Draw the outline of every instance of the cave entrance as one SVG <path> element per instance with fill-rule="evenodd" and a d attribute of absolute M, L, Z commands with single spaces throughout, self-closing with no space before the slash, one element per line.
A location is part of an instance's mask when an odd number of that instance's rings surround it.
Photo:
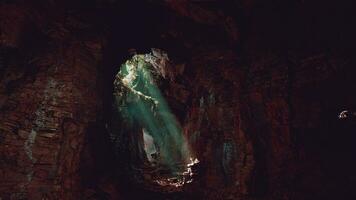
<path fill-rule="evenodd" d="M 160 50 L 154 49 L 150 54 L 137 54 L 123 64 L 115 79 L 114 85 L 115 89 L 114 94 L 116 101 L 116 107 L 121 119 L 121 137 L 120 141 L 127 141 L 122 143 L 128 150 L 130 166 L 128 168 L 132 170 L 137 182 L 142 182 L 162 186 L 180 187 L 187 183 L 192 182 L 192 166 L 199 162 L 197 159 L 192 157 L 187 141 L 184 136 L 180 125 L 173 113 L 171 111 L 161 89 L 166 82 L 171 78 L 169 73 L 169 60 L 167 54 Z"/>

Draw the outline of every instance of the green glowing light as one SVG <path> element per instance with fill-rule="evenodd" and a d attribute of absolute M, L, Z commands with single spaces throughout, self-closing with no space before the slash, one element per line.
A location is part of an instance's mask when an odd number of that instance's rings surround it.
<path fill-rule="evenodd" d="M 119 97 L 119 109 L 121 113 L 136 121 L 147 133 L 151 135 L 154 141 L 156 148 L 159 153 L 159 163 L 168 167 L 174 171 L 178 163 L 189 163 L 190 155 L 187 143 L 184 137 L 180 126 L 175 117 L 170 110 L 168 105 L 156 84 L 156 76 L 160 74 L 150 63 L 145 60 L 147 55 L 135 55 L 132 59 L 123 64 L 120 71 L 117 76 L 115 83 L 116 91 L 116 96 Z"/>

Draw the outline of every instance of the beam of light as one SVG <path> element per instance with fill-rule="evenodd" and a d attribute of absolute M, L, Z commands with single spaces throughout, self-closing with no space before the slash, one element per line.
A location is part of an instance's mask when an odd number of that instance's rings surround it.
<path fill-rule="evenodd" d="M 193 180 L 188 178 L 192 176 L 191 166 L 199 162 L 197 159 L 193 159 L 189 150 L 188 145 L 181 128 L 175 117 L 170 110 L 168 105 L 160 90 L 156 85 L 154 77 L 157 73 L 150 63 L 145 61 L 145 55 L 135 55 L 132 59 L 123 64 L 120 71 L 117 76 L 115 84 L 117 91 L 117 96 L 121 97 L 122 101 L 126 105 L 119 108 L 124 113 L 128 113 L 130 117 L 137 121 L 142 128 L 144 136 L 147 140 L 151 136 L 158 155 L 157 163 L 170 171 L 175 176 L 170 176 L 163 179 L 157 179 L 155 182 L 160 185 L 172 185 L 178 187 Z M 153 157 L 150 157 L 151 152 L 146 152 L 148 161 L 152 161 Z"/>

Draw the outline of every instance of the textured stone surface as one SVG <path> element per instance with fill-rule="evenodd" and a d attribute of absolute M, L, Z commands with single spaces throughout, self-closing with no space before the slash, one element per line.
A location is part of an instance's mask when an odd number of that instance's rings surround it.
<path fill-rule="evenodd" d="M 347 47 L 353 47 L 354 32 L 348 29 L 350 17 L 346 4 L 325 2 L 314 3 L 302 1 L 289 5 L 279 1 L 268 3 L 253 1 L 143 1 L 139 3 L 131 1 L 97 1 L 79 2 L 53 0 L 46 2 L 5 1 L 0 4 L 0 199 L 138 199 L 142 198 L 165 199 L 354 199 L 353 187 L 356 183 L 353 141 L 355 126 L 352 121 L 341 121 L 337 117 L 341 110 L 350 109 L 356 110 L 354 68 L 355 61 Z M 112 119 L 112 91 L 114 76 L 128 56 L 127 50 L 134 47 L 140 52 L 152 48 L 161 48 L 166 51 L 174 64 L 168 72 L 169 76 L 161 88 L 170 106 L 180 122 L 193 151 L 200 161 L 194 181 L 179 193 L 168 194 L 158 191 L 148 191 L 132 186 L 123 174 L 122 162 L 126 162 L 125 157 L 115 157 L 113 152 L 121 146 L 110 146 L 106 124 Z"/>
<path fill-rule="evenodd" d="M 79 189 L 79 181 L 78 172 L 81 152 L 83 145 L 84 137 L 88 124 L 96 120 L 98 106 L 97 95 L 97 75 L 96 70 L 99 60 L 92 54 L 100 53 L 100 49 L 92 51 L 90 47 L 78 41 L 69 42 L 66 46 L 60 45 L 66 41 L 59 38 L 43 51 L 34 55 L 30 52 L 22 52 L 26 54 L 23 58 L 18 54 L 13 54 L 19 59 L 24 59 L 18 62 L 8 61 L 2 69 L 4 74 L 2 81 L 1 95 L 2 99 L 0 121 L 1 138 L 0 145 L 1 164 L 0 168 L 1 174 L 0 191 L 2 199 L 76 199 Z M 19 48 L 20 44 L 15 42 L 24 38 L 20 35 L 28 33 L 22 30 L 21 22 L 23 22 L 22 13 L 15 5 L 1 7 L 7 12 L 17 16 L 18 20 L 10 25 L 4 25 L 6 31 L 14 32 L 19 34 L 4 35 L 1 45 L 13 48 Z M 0 20 L 4 23 L 12 17 L 6 16 Z"/>

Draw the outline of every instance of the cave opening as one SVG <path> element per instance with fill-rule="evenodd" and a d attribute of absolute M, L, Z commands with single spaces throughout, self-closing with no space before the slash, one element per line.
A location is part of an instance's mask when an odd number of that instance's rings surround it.
<path fill-rule="evenodd" d="M 174 78 L 169 69 L 171 66 L 168 56 L 164 51 L 157 49 L 152 49 L 152 53 L 142 54 L 135 54 L 122 65 L 115 78 L 114 85 L 114 104 L 113 108 L 117 113 L 117 117 L 112 124 L 116 125 L 116 129 L 112 128 L 111 134 L 119 148 L 119 154 L 126 154 L 127 161 L 124 168 L 130 174 L 133 182 L 143 185 L 147 188 L 160 188 L 164 187 L 168 191 L 176 191 L 186 184 L 193 182 L 193 168 L 199 161 L 191 151 L 189 147 L 188 141 L 184 135 L 180 124 L 175 115 L 171 110 L 168 102 L 164 96 L 165 85 Z"/>

